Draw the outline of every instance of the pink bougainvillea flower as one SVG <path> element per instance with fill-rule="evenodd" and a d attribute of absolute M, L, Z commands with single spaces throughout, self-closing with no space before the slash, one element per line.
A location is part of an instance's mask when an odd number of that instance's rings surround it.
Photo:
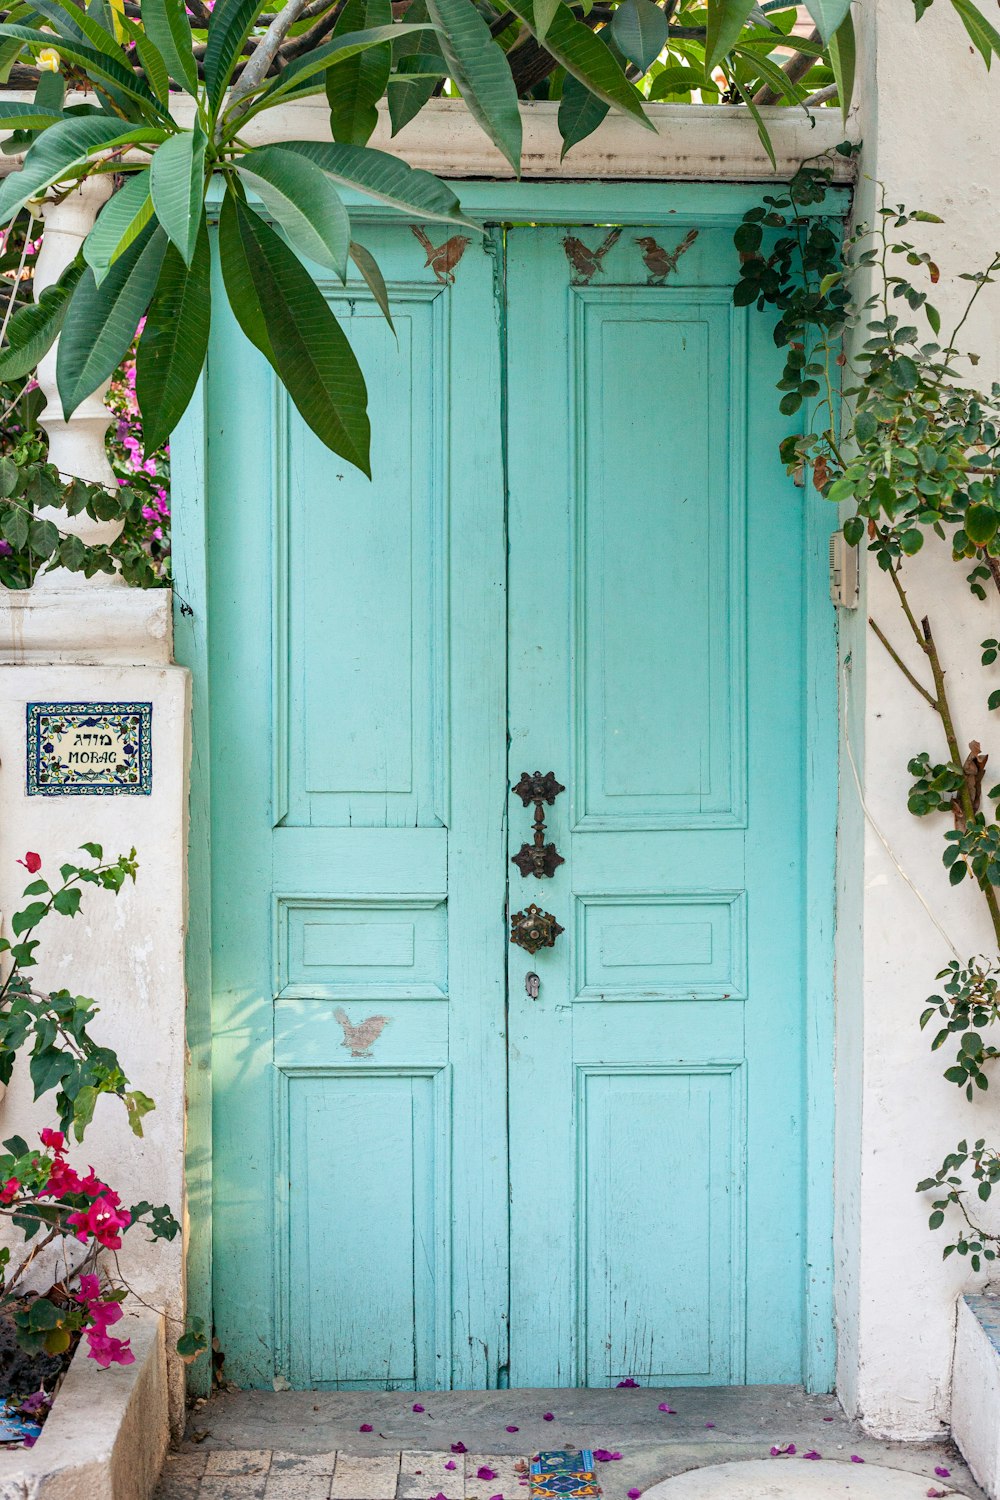
<path fill-rule="evenodd" d="M 849 1460 L 853 1463 L 863 1464 L 865 1461 L 863 1458 L 857 1455 L 851 1455 Z"/>
<path fill-rule="evenodd" d="M 0 1191 L 0 1203 L 9 1204 L 17 1195 L 20 1188 L 20 1184 L 16 1178 L 9 1178 Z"/>
<path fill-rule="evenodd" d="M 807 1460 L 820 1460 L 822 1456 L 817 1450 L 810 1450 L 802 1455 L 803 1458 Z"/>
<path fill-rule="evenodd" d="M 431 1500 L 447 1500 L 443 1493 L 439 1491 L 438 1494 L 431 1498 Z"/>
<path fill-rule="evenodd" d="M 639 1488 L 630 1488 L 627 1492 L 628 1500 L 640 1500 L 642 1492 Z"/>
<path fill-rule="evenodd" d="M 444 1466 L 446 1470 L 455 1470 L 457 1466 L 454 1460 L 448 1460 Z"/>
<path fill-rule="evenodd" d="M 418 1403 L 414 1403 L 411 1410 L 415 1413 L 424 1413 L 425 1409 L 424 1406 Z"/>
<path fill-rule="evenodd" d="M 359 1426 L 359 1433 L 370 1433 L 373 1429 L 372 1424 L 368 1423 L 364 1423 Z"/>
<path fill-rule="evenodd" d="M 620 1460 L 622 1456 L 620 1452 L 608 1450 L 603 1448 L 593 1450 L 593 1456 L 597 1461 L 606 1462 Z"/>
<path fill-rule="evenodd" d="M 92 1237 L 105 1248 L 117 1250 L 122 1244 L 120 1230 L 126 1229 L 132 1220 L 128 1210 L 121 1209 L 118 1195 L 107 1189 L 103 1194 L 92 1201 L 88 1209 L 68 1215 L 66 1223 L 75 1230 L 77 1238 L 83 1242 Z"/>
<path fill-rule="evenodd" d="M 492 1480 L 497 1477 L 497 1471 L 492 1470 L 488 1465 L 481 1465 L 477 1471 L 477 1478 L 484 1481 Z"/>
<path fill-rule="evenodd" d="M 468 1451 L 463 1442 L 459 1441 L 451 1444 L 451 1452 L 458 1454 L 464 1454 Z"/>
<path fill-rule="evenodd" d="M 944 1492 L 932 1487 L 926 1492 L 929 1500 L 944 1500 L 945 1492 Z"/>
<path fill-rule="evenodd" d="M 775 1457 L 789 1455 L 795 1455 L 796 1451 L 796 1447 L 794 1443 L 790 1443 L 785 1445 L 773 1445 L 770 1450 L 770 1456 Z"/>
<path fill-rule="evenodd" d="M 42 1145 L 50 1149 L 58 1155 L 66 1152 L 66 1141 L 64 1132 L 46 1128 L 40 1132 L 40 1140 Z"/>
<path fill-rule="evenodd" d="M 505 1429 L 508 1433 L 515 1433 L 519 1431 L 518 1426 L 514 1425 L 507 1425 Z"/>
<path fill-rule="evenodd" d="M 86 1335 L 90 1348 L 90 1355 L 104 1370 L 112 1364 L 127 1365 L 134 1363 L 135 1357 L 130 1348 L 130 1340 L 122 1341 L 95 1329 L 87 1329 Z"/>
<path fill-rule="evenodd" d="M 667 1403 L 661 1402 L 658 1407 L 658 1411 L 670 1414 L 676 1414 L 676 1410 Z"/>
<path fill-rule="evenodd" d="M 934 1472 L 937 1477 L 942 1478 L 950 1477 L 950 1471 L 948 1468 L 941 1466 L 935 1466 Z"/>
<path fill-rule="evenodd" d="M 554 1413 L 548 1412 L 543 1414 L 543 1420 L 549 1422 L 554 1420 Z"/>
<path fill-rule="evenodd" d="M 22 859 L 17 860 L 17 863 L 23 866 L 30 873 L 35 875 L 41 867 L 42 861 L 40 855 L 34 852 L 28 851 Z"/>
<path fill-rule="evenodd" d="M 639 1388 L 638 1382 L 630 1377 L 617 1382 L 617 1388 Z"/>

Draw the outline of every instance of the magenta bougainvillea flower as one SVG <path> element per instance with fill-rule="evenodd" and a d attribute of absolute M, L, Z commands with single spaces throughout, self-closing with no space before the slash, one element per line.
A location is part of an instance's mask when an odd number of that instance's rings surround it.
<path fill-rule="evenodd" d="M 628 1500 L 640 1500 L 642 1492 L 639 1488 L 630 1488 L 627 1492 Z"/>
<path fill-rule="evenodd" d="M 660 1402 L 658 1408 L 659 1411 L 669 1414 L 676 1414 L 675 1409 L 671 1407 L 668 1403 Z"/>
<path fill-rule="evenodd" d="M 770 1454 L 772 1457 L 785 1456 L 791 1456 L 796 1454 L 796 1446 L 793 1442 L 785 1445 L 775 1445 L 771 1447 Z"/>
<path fill-rule="evenodd" d="M 926 1492 L 929 1500 L 944 1500 L 945 1492 L 944 1492 L 932 1487 Z"/>
<path fill-rule="evenodd" d="M 514 1425 L 507 1425 L 505 1430 L 509 1433 L 515 1433 L 519 1431 L 518 1426 Z"/>
<path fill-rule="evenodd" d="M 935 1466 L 934 1472 L 937 1477 L 944 1478 L 950 1477 L 950 1471 L 948 1468 L 941 1466 Z"/>
<path fill-rule="evenodd" d="M 411 1410 L 415 1413 L 424 1413 L 425 1409 L 424 1406 L 418 1403 L 414 1403 Z"/>
<path fill-rule="evenodd" d="M 849 1460 L 853 1463 L 863 1464 L 865 1461 L 863 1458 L 857 1455 L 851 1455 Z"/>
<path fill-rule="evenodd" d="M 481 1465 L 477 1471 L 477 1478 L 484 1481 L 492 1480 L 497 1477 L 497 1471 L 492 1470 L 488 1465 Z"/>
<path fill-rule="evenodd" d="M 638 1382 L 630 1377 L 618 1382 L 617 1388 L 639 1388 Z"/>
<path fill-rule="evenodd" d="M 593 1450 L 593 1457 L 600 1462 L 607 1462 L 621 1460 L 622 1453 L 601 1448 Z"/>
<path fill-rule="evenodd" d="M 370 1433 L 373 1429 L 372 1424 L 368 1423 L 364 1423 L 359 1426 L 359 1432 L 364 1433 Z"/>
<path fill-rule="evenodd" d="M 810 1450 L 802 1455 L 803 1458 L 807 1460 L 820 1460 L 822 1456 L 817 1450 Z"/>
<path fill-rule="evenodd" d="M 27 851 L 23 859 L 17 860 L 17 863 L 23 866 L 30 874 L 36 874 L 41 867 L 42 861 L 40 856 L 36 852 Z"/>
<path fill-rule="evenodd" d="M 554 1414 L 550 1412 L 543 1413 L 543 1421 L 549 1422 L 554 1420 Z"/>
<path fill-rule="evenodd" d="M 457 1466 L 454 1460 L 447 1460 L 444 1466 L 446 1470 L 454 1471 Z"/>
<path fill-rule="evenodd" d="M 459 1441 L 451 1444 L 451 1452 L 459 1454 L 463 1454 L 468 1451 L 463 1442 Z"/>
<path fill-rule="evenodd" d="M 704 1425 L 706 1429 L 714 1429 L 716 1425 L 715 1423 L 710 1421 L 706 1421 Z"/>

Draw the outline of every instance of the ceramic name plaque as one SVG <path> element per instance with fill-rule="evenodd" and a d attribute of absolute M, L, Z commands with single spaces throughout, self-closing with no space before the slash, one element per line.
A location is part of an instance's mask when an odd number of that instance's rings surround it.
<path fill-rule="evenodd" d="M 149 795 L 152 789 L 151 702 L 47 702 L 27 704 L 27 795 Z"/>

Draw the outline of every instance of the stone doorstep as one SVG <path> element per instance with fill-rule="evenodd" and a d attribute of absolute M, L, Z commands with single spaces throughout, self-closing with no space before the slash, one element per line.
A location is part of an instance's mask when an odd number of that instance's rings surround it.
<path fill-rule="evenodd" d="M 981 1295 L 965 1295 L 958 1300 L 952 1403 L 952 1430 L 954 1439 L 975 1478 L 992 1500 L 1000 1500 L 1000 1297 Z"/>
<path fill-rule="evenodd" d="M 115 1332 L 131 1340 L 135 1363 L 102 1371 L 87 1355 L 85 1345 L 78 1348 L 61 1386 L 53 1408 L 34 1447 L 0 1454 L 0 1500 L 61 1500 L 74 1494 L 102 1500 L 149 1500 L 155 1489 L 169 1442 L 168 1394 L 163 1319 L 159 1314 L 142 1310 L 127 1314 Z"/>

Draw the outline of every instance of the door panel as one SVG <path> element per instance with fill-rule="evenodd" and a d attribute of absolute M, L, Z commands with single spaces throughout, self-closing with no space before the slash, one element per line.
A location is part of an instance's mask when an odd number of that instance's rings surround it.
<path fill-rule="evenodd" d="M 471 248 L 453 284 L 437 281 L 408 225 L 365 231 L 390 287 L 398 344 L 363 286 L 316 278 L 346 322 L 368 382 L 373 428 L 372 483 L 327 451 L 305 427 L 259 357 L 224 311 L 214 322 L 209 366 L 211 526 L 216 1325 L 231 1379 L 268 1388 L 276 1374 L 301 1387 L 496 1385 L 506 1364 L 507 1204 L 504 1009 L 505 778 L 504 549 L 499 336 L 492 241 Z"/>
<path fill-rule="evenodd" d="M 672 224 L 615 236 L 588 285 L 566 230 L 517 229 L 508 234 L 509 586 L 510 778 L 551 769 L 568 788 L 547 811 L 547 834 L 565 860 L 550 880 L 511 872 L 511 910 L 535 901 L 567 929 L 550 950 L 510 952 L 511 1384 L 721 1384 L 801 1378 L 801 1197 L 802 1005 L 800 959 L 801 604 L 798 579 L 801 497 L 773 463 L 780 431 L 774 415 L 775 356 L 731 300 L 731 239 L 724 230 L 692 234 L 667 281 L 649 274 L 636 240 L 679 244 L 687 226 Z M 511 799 L 511 854 L 528 835 L 530 817 Z M 748 465 L 749 429 L 768 460 Z M 537 1000 L 526 992 L 525 971 L 541 976 Z M 598 249 L 603 230 L 571 232 Z"/>

